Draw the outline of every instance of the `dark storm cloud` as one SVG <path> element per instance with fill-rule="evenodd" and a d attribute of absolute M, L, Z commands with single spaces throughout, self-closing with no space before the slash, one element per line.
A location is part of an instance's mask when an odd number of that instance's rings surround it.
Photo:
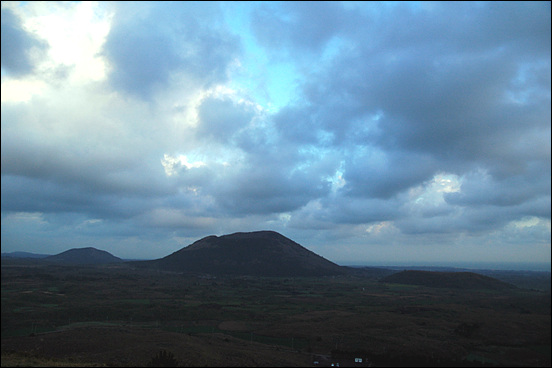
<path fill-rule="evenodd" d="M 382 221 L 389 221 L 397 219 L 401 217 L 401 204 L 398 200 L 394 199 L 362 198 L 350 198 L 344 197 L 337 201 L 330 201 L 326 217 L 328 221 L 345 224 L 355 224 L 378 223 Z"/>
<path fill-rule="evenodd" d="M 208 173 L 197 183 L 203 193 L 211 195 L 219 207 L 220 214 L 229 213 L 241 216 L 249 214 L 262 214 L 266 215 L 296 210 L 305 205 L 311 200 L 328 195 L 330 190 L 329 173 L 333 173 L 339 164 L 331 155 L 316 151 L 301 150 L 295 145 L 283 140 L 277 135 L 270 135 L 271 129 L 264 128 L 262 119 L 242 128 L 232 136 L 232 129 L 227 131 L 229 145 L 239 152 L 238 158 L 226 163 L 193 169 L 182 172 L 181 179 L 186 182 L 191 179 L 194 171 Z"/>
<path fill-rule="evenodd" d="M 459 192 L 449 193 L 445 194 L 445 200 L 451 204 L 466 206 L 489 205 L 502 207 L 515 206 L 538 199 L 542 200 L 542 203 L 550 209 L 550 203 L 546 201 L 549 196 L 551 190 L 550 181 L 546 179 L 540 171 L 531 171 L 524 175 L 510 176 L 501 180 L 493 178 L 492 176 L 484 172 L 473 172 L 467 175 L 464 179 Z M 533 168 L 539 170 L 541 168 Z"/>
<path fill-rule="evenodd" d="M 255 114 L 254 108 L 248 105 L 236 103 L 229 98 L 208 97 L 202 101 L 198 109 L 198 118 L 200 123 L 197 130 L 198 134 L 204 137 L 213 138 L 219 141 L 227 141 L 231 139 L 233 135 L 241 129 L 247 127 Z"/>
<path fill-rule="evenodd" d="M 225 164 L 213 165 L 183 171 L 179 180 L 183 183 L 193 183 L 199 187 L 203 193 L 211 195 L 220 207 L 218 211 L 242 216 L 248 214 L 272 214 L 297 210 L 311 200 L 326 196 L 330 189 L 329 176 L 333 175 L 339 164 L 329 153 L 324 153 L 314 146 L 308 147 L 299 142 L 290 140 L 289 136 L 273 125 L 269 117 L 265 116 L 249 103 L 232 101 L 229 97 L 208 97 L 202 101 L 198 108 L 198 121 L 197 134 L 208 141 L 210 150 L 217 150 L 217 144 L 223 144 L 225 149 L 232 149 L 238 153 L 238 159 Z M 192 181 L 200 173 L 204 173 L 200 180 Z"/>
<path fill-rule="evenodd" d="M 98 199 L 94 196 L 90 197 L 85 196 L 79 189 L 73 186 L 59 184 L 46 180 L 17 176 L 7 175 L 3 175 L 2 180 L 2 208 L 9 211 L 18 212 L 44 212 L 48 213 L 55 212 L 83 212 L 88 208 Z"/>
<path fill-rule="evenodd" d="M 31 178 L 22 176 L 2 175 L 2 209 L 11 212 L 38 212 L 59 215 L 69 213 L 75 213 L 85 214 L 93 218 L 118 219 L 127 219 L 152 208 L 162 203 L 162 197 L 156 198 L 132 195 L 132 193 L 110 193 L 106 190 L 99 187 L 84 187 L 76 183 L 58 182 L 44 178 Z"/>
<path fill-rule="evenodd" d="M 24 103 L 2 104 L 2 134 L 1 138 L 2 178 L 2 212 L 39 212 L 49 215 L 48 220 L 52 221 L 58 216 L 69 213 L 85 215 L 91 218 L 116 219 L 127 219 L 163 203 L 164 198 L 176 192 L 174 185 L 166 180 L 158 157 L 146 157 L 151 151 L 149 143 L 132 136 L 121 121 L 116 121 L 115 115 L 107 113 L 113 124 L 104 125 L 107 119 L 102 119 L 102 114 L 87 114 L 86 110 L 107 112 L 90 100 L 75 113 L 69 99 L 53 103 L 47 99 L 36 98 L 31 112 Z M 122 131 L 128 133 L 124 135 L 116 133 Z M 133 120 L 132 126 L 139 127 Z M 126 114 L 127 118 L 133 114 Z"/>
<path fill-rule="evenodd" d="M 349 159 L 344 165 L 345 179 L 347 183 L 343 189 L 350 195 L 355 196 L 361 196 L 373 198 L 390 198 L 400 192 L 417 185 L 423 182 L 432 176 L 435 171 L 435 161 L 431 156 L 412 152 L 387 152 L 365 153 L 362 151 Z"/>
<path fill-rule="evenodd" d="M 156 91 L 162 90 L 180 78 L 185 77 L 183 83 L 202 86 L 223 82 L 227 79 L 227 68 L 238 51 L 238 42 L 222 29 L 206 27 L 203 22 L 212 22 L 218 11 L 216 3 L 169 3 L 158 4 L 154 3 L 134 4 L 117 3 L 118 9 L 111 29 L 104 46 L 104 52 L 110 63 L 111 68 L 110 79 L 115 87 L 128 93 L 146 99 Z"/>
<path fill-rule="evenodd" d="M 461 206 L 453 207 L 451 211 L 433 216 L 418 217 L 410 216 L 404 216 L 396 220 L 395 225 L 405 234 L 441 233 L 458 234 L 465 234 L 486 233 L 495 231 L 505 226 L 512 221 L 519 221 L 524 219 L 533 217 L 550 218 L 550 195 L 528 201 L 515 205 L 505 207 L 496 205 L 479 203 L 475 206 Z"/>
<path fill-rule="evenodd" d="M 18 16 L 10 9 L 5 8 L 1 8 L 1 65 L 8 72 L 16 76 L 22 76 L 30 73 L 34 70 L 35 64 L 35 59 L 47 50 L 48 46 L 46 42 L 38 38 L 24 29 Z"/>
<path fill-rule="evenodd" d="M 71 188 L 79 188 L 83 196 L 95 195 L 104 193 L 113 194 L 126 194 L 148 196 L 167 192 L 168 188 L 158 179 L 153 179 L 149 176 L 155 172 L 163 174 L 157 159 L 153 163 L 128 154 L 124 155 L 124 147 L 119 147 L 121 151 L 115 149 L 101 150 L 108 145 L 106 141 L 103 146 L 98 143 L 95 148 L 83 143 L 75 146 L 72 140 L 57 142 L 40 139 L 40 134 L 20 135 L 14 132 L 12 124 L 24 124 L 18 117 L 8 123 L 11 112 L 6 111 L 3 115 L 3 131 L 13 133 L 9 135 L 2 135 L 2 175 L 11 175 L 42 180 Z M 45 124 L 47 118 L 40 121 Z M 23 119 L 27 115 L 21 114 Z"/>
<path fill-rule="evenodd" d="M 218 182 L 214 192 L 218 203 L 227 211 L 234 214 L 265 214 L 285 212 L 296 210 L 307 204 L 310 200 L 328 194 L 330 186 L 328 182 L 313 170 L 304 171 L 300 170 L 292 171 L 288 165 L 275 161 L 266 161 L 260 166 L 251 165 L 242 169 L 231 175 L 226 175 L 223 183 Z"/>
<path fill-rule="evenodd" d="M 281 9 L 277 9 L 272 5 L 268 3 L 263 4 L 253 12 L 251 24 L 256 36 L 263 44 L 273 48 L 280 49 L 293 46 L 298 52 L 309 51 L 318 51 L 330 40 L 341 33 L 345 27 L 354 27 L 357 19 L 354 12 L 346 11 L 339 3 L 327 1 L 314 4 L 310 2 L 295 1 L 283 3 Z"/>
<path fill-rule="evenodd" d="M 363 84 L 357 86 L 358 92 L 357 97 L 361 98 L 367 108 L 379 109 L 384 114 L 379 121 L 377 133 L 372 136 L 374 142 L 387 150 L 396 148 L 429 153 L 443 159 L 456 158 L 464 160 L 484 159 L 496 149 L 487 142 L 497 133 L 511 139 L 513 132 L 524 131 L 532 127 L 545 131 L 546 107 L 534 101 L 526 101 L 522 107 L 508 99 L 509 83 L 516 78 L 517 70 L 523 65 L 514 65 L 503 61 L 504 55 L 494 57 L 484 56 L 464 61 L 459 56 L 451 65 L 434 67 L 429 60 L 422 61 L 412 60 L 411 56 L 395 65 L 378 65 L 373 68 Z M 511 140 L 507 139 L 500 145 L 509 145 Z M 353 84 L 345 82 L 344 89 Z M 531 109 L 535 109 L 533 113 L 527 114 Z"/>
<path fill-rule="evenodd" d="M 550 7 L 548 3 L 432 4 L 413 6 L 402 4 L 382 8 L 383 17 L 365 13 L 365 21 L 355 30 L 340 23 L 330 23 L 329 27 L 352 47 L 344 47 L 327 67 L 309 76 L 303 85 L 304 104 L 283 110 L 275 118 L 275 122 L 284 135 L 309 143 L 323 137 L 344 152 L 345 166 L 344 176 L 350 193 L 389 197 L 431 178 L 438 171 L 466 173 L 483 166 L 495 175 L 525 175 L 532 178 L 535 165 L 544 174 L 549 173 L 549 154 L 544 153 L 550 133 Z M 279 30 L 277 26 L 264 31 L 274 38 L 287 38 L 286 46 L 300 51 L 305 24 L 292 23 L 291 29 Z M 340 19 L 348 10 L 339 7 L 314 4 L 307 9 L 313 14 L 332 12 L 334 19 Z M 300 19 L 305 23 L 314 22 L 304 9 L 295 8 L 282 15 L 279 19 Z M 543 149 L 528 146 L 535 136 L 545 137 L 535 143 Z M 269 45 L 273 42 L 261 33 L 259 40 Z M 540 186 L 541 193 L 548 188 Z"/>

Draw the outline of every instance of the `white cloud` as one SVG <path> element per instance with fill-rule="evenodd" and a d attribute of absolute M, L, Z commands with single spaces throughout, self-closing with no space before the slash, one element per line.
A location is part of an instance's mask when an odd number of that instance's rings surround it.
<path fill-rule="evenodd" d="M 189 162 L 187 156 L 183 155 L 172 156 L 168 154 L 164 154 L 163 160 L 161 158 L 161 163 L 164 169 L 166 175 L 169 176 L 177 175 L 181 169 L 185 168 L 186 169 L 198 168 L 206 165 L 201 161 Z"/>
<path fill-rule="evenodd" d="M 2 77 L 1 90 L 1 99 L 2 103 L 9 103 L 28 102 L 33 96 L 42 94 L 46 87 L 46 83 L 42 81 L 30 78 L 26 79 L 11 79 L 7 77 Z"/>
<path fill-rule="evenodd" d="M 207 228 L 211 226 L 215 223 L 215 219 L 209 217 L 199 216 L 190 216 L 183 210 L 172 208 L 156 208 L 143 216 L 142 221 L 146 226 L 155 227 L 173 228 L 182 231 L 191 228 L 195 229 L 200 228 Z"/>
<path fill-rule="evenodd" d="M 32 2 L 25 9 L 25 21 L 24 26 L 31 32 L 43 39 L 47 40 L 49 45 L 48 58 L 41 61 L 40 66 L 42 70 L 51 70 L 60 65 L 72 68 L 71 77 L 76 82 L 105 79 L 106 68 L 104 59 L 100 56 L 100 52 L 110 28 L 112 15 L 106 6 L 100 2 L 74 2 L 68 3 Z"/>
<path fill-rule="evenodd" d="M 422 211 L 428 208 L 434 208 L 445 204 L 444 193 L 454 193 L 460 191 L 461 183 L 460 178 L 454 174 L 438 173 L 431 180 L 424 184 L 410 189 L 409 193 L 412 209 Z"/>
<path fill-rule="evenodd" d="M 46 224 L 46 222 L 44 218 L 44 214 L 39 212 L 14 212 L 16 213 L 11 213 L 6 216 L 4 220 L 7 221 L 27 222 L 33 222 L 37 224 Z"/>

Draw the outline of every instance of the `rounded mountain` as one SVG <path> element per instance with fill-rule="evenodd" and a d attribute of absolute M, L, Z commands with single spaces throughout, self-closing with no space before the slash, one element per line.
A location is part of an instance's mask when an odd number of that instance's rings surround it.
<path fill-rule="evenodd" d="M 318 255 L 286 237 L 274 231 L 258 231 L 256 232 L 242 232 L 221 236 L 208 236 L 163 258 L 150 261 L 133 262 L 137 266 L 177 272 L 221 275 L 274 276 L 284 276 L 288 277 L 303 276 L 315 276 L 336 275 L 345 273 L 344 268 Z"/>

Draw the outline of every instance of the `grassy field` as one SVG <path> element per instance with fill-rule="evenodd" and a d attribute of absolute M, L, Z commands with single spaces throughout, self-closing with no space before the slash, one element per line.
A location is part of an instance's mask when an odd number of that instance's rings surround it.
<path fill-rule="evenodd" d="M 104 267 L 81 267 L 2 264 L 2 366 L 145 366 L 159 350 L 171 351 L 181 366 L 299 366 L 328 365 L 338 362 L 343 366 L 444 366 L 551 366 L 550 291 L 519 289 L 505 291 L 485 290 L 460 290 L 382 283 L 375 279 L 349 276 L 313 278 L 209 278 L 131 269 L 124 265 Z M 354 358 L 363 358 L 362 363 L 355 363 Z"/>

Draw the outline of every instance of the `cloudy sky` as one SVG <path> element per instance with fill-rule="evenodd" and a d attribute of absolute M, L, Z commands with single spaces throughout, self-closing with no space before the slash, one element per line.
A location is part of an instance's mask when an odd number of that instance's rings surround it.
<path fill-rule="evenodd" d="M 24 251 L 53 254 L 72 248 L 93 246 L 123 258 L 161 258 L 205 236 L 257 230 L 275 230 L 338 264 L 377 264 L 467 262 L 551 262 L 551 2 L 342 3 L 324 2 L 150 2 L 1 2 L 1 252 Z"/>

